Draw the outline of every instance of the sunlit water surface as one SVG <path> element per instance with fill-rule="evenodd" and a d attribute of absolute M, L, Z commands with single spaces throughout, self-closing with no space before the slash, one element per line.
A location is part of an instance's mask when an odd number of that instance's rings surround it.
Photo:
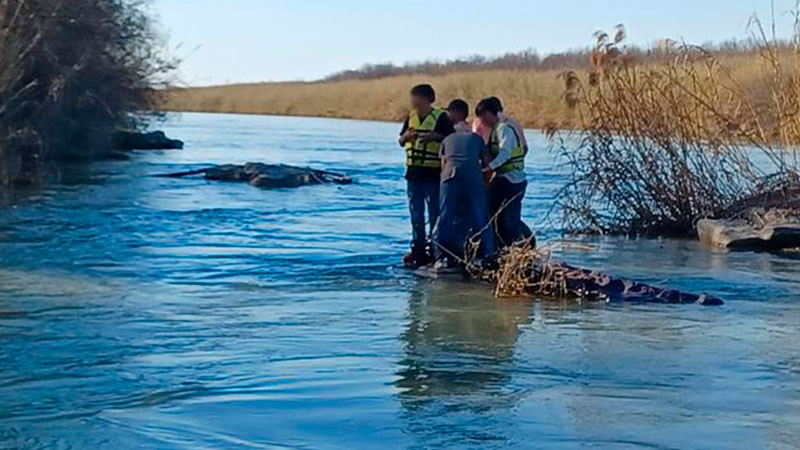
<path fill-rule="evenodd" d="M 579 305 L 539 300 L 495 300 L 486 286 L 419 279 L 395 268 L 407 246 L 408 227 L 401 151 L 395 144 L 398 126 L 392 124 L 296 118 L 189 114 L 171 117 L 164 130 L 187 141 L 186 151 L 138 152 L 130 161 L 102 163 L 70 171 L 43 189 L 16 194 L 0 211 L 0 448 L 437 448 L 797 448 L 800 441 L 800 263 L 766 254 L 708 252 L 689 241 L 607 240 L 590 242 L 593 248 L 563 255 L 574 263 L 649 282 L 723 297 L 725 307 L 641 305 Z M 357 184 L 267 191 L 240 184 L 150 177 L 159 173 L 248 161 L 307 165 L 352 173 Z M 537 153 L 529 158 L 530 185 L 525 216 L 545 239 L 559 234 L 542 224 L 561 180 L 538 132 L 530 135 Z"/>

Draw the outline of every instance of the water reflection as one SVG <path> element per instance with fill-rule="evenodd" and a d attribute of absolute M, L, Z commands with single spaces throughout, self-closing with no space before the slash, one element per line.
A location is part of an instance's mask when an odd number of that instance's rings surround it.
<path fill-rule="evenodd" d="M 409 300 L 408 323 L 401 337 L 405 351 L 405 358 L 400 362 L 399 379 L 396 384 L 404 411 L 403 416 L 409 431 L 430 443 L 431 439 L 444 439 L 448 442 L 470 442 L 503 441 L 507 439 L 496 423 L 498 411 L 511 410 L 519 399 L 521 393 L 508 386 L 515 371 L 515 350 L 523 326 L 531 323 L 531 304 L 523 300 L 504 301 L 495 299 L 483 285 L 421 282 L 412 292 Z M 464 420 L 453 421 L 453 415 L 480 416 L 480 421 Z M 443 426 L 447 432 L 441 433 Z"/>
<path fill-rule="evenodd" d="M 190 115 L 169 123 L 168 134 L 187 139 L 186 152 L 138 152 L 130 161 L 95 164 L 36 189 L 14 193 L 0 216 L 0 448 L 218 448 L 229 447 L 354 448 L 576 448 L 796 448 L 800 427 L 799 264 L 768 254 L 706 252 L 693 241 L 598 239 L 589 251 L 566 251 L 561 257 L 574 264 L 654 284 L 724 297 L 725 308 L 652 305 L 578 305 L 571 303 L 496 301 L 483 286 L 418 280 L 392 268 L 406 249 L 408 236 L 407 206 L 394 124 L 250 116 Z M 157 178 L 153 174 L 250 161 L 308 165 L 356 174 L 357 184 L 264 192 L 246 185 Z M 546 215 L 561 179 L 543 151 L 530 156 L 532 184 L 525 205 L 531 223 Z M 532 135 L 536 149 L 547 143 Z M 556 230 L 539 228 L 548 237 Z"/>

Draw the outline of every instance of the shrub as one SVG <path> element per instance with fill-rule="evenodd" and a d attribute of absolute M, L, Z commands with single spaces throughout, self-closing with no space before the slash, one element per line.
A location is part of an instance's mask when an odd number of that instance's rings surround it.
<path fill-rule="evenodd" d="M 165 80 L 161 77 L 173 68 L 173 62 L 159 52 L 159 42 L 145 13 L 143 0 L 0 0 L 0 90 L 0 182 L 30 180 L 43 162 L 64 158 L 86 158 L 109 149 L 111 133 L 118 128 L 137 128 L 145 118 L 137 114 L 152 110 L 154 100 L 153 89 Z"/>
<path fill-rule="evenodd" d="M 760 79 L 758 92 L 748 88 L 715 56 L 699 47 L 670 45 L 671 58 L 662 63 L 639 64 L 626 52 L 622 27 L 613 39 L 600 32 L 592 55 L 593 69 L 585 82 L 575 73 L 565 73 L 567 103 L 574 109 L 575 126 L 586 131 L 556 141 L 572 179 L 558 196 L 566 231 L 582 233 L 685 236 L 693 234 L 697 219 L 730 214 L 730 206 L 763 193 L 767 179 L 796 183 L 798 171 L 797 155 L 793 147 L 800 142 L 800 109 L 797 104 L 800 91 L 800 55 L 765 37 L 758 22 L 754 21 L 754 48 L 758 49 L 759 59 L 749 70 L 748 79 Z"/>

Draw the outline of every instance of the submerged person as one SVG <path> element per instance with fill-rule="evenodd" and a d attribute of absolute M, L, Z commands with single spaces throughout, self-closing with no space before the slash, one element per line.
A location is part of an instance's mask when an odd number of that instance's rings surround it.
<path fill-rule="evenodd" d="M 521 240 L 532 237 L 533 233 L 521 219 L 522 202 L 527 188 L 527 182 L 525 172 L 525 158 L 528 153 L 519 131 L 507 120 L 501 120 L 502 106 L 496 99 L 490 98 L 481 101 L 476 109 L 476 113 L 483 126 L 491 129 L 488 147 L 491 160 L 487 167 L 483 169 L 487 179 L 491 180 L 489 186 L 489 200 L 491 217 L 496 218 L 496 246 L 509 246 Z"/>
<path fill-rule="evenodd" d="M 453 126 L 444 110 L 435 107 L 436 93 L 430 85 L 424 84 L 413 87 L 410 94 L 411 111 L 402 128 L 398 143 L 406 150 L 406 171 L 407 189 L 412 229 L 411 252 L 405 256 L 404 263 L 410 267 L 420 267 L 432 262 L 432 250 L 429 245 L 426 229 L 426 207 L 431 236 L 439 215 L 439 201 L 441 162 L 439 157 L 442 140 L 454 132 Z"/>
<path fill-rule="evenodd" d="M 480 232 L 479 246 L 475 255 L 479 262 L 494 253 L 494 237 L 489 222 L 489 214 L 487 194 L 483 183 L 482 162 L 489 159 L 486 148 L 481 138 L 472 132 L 466 120 L 469 113 L 469 106 L 462 100 L 454 100 L 446 110 L 457 131 L 443 141 L 441 152 L 442 165 L 440 203 L 440 215 L 435 234 L 437 264 L 433 268 L 438 271 L 458 269 L 453 257 L 464 258 L 467 239 Z"/>

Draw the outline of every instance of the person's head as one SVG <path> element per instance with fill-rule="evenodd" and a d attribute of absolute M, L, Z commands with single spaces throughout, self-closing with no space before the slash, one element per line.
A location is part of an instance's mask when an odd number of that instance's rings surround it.
<path fill-rule="evenodd" d="M 477 106 L 475 114 L 486 127 L 494 127 L 499 121 L 499 115 L 502 110 L 502 104 L 495 98 L 488 98 L 480 101 Z"/>
<path fill-rule="evenodd" d="M 497 97 L 493 96 L 486 99 L 491 102 L 492 102 L 497 105 L 498 111 L 502 113 L 504 110 L 501 100 Z"/>
<path fill-rule="evenodd" d="M 456 124 L 464 121 L 468 118 L 469 114 L 469 107 L 466 101 L 460 99 L 456 99 L 451 102 L 447 108 L 447 113 L 452 123 Z"/>
<path fill-rule="evenodd" d="M 413 87 L 410 93 L 412 108 L 418 112 L 427 112 L 432 106 L 436 99 L 436 96 L 433 87 L 427 84 L 423 84 Z"/>

